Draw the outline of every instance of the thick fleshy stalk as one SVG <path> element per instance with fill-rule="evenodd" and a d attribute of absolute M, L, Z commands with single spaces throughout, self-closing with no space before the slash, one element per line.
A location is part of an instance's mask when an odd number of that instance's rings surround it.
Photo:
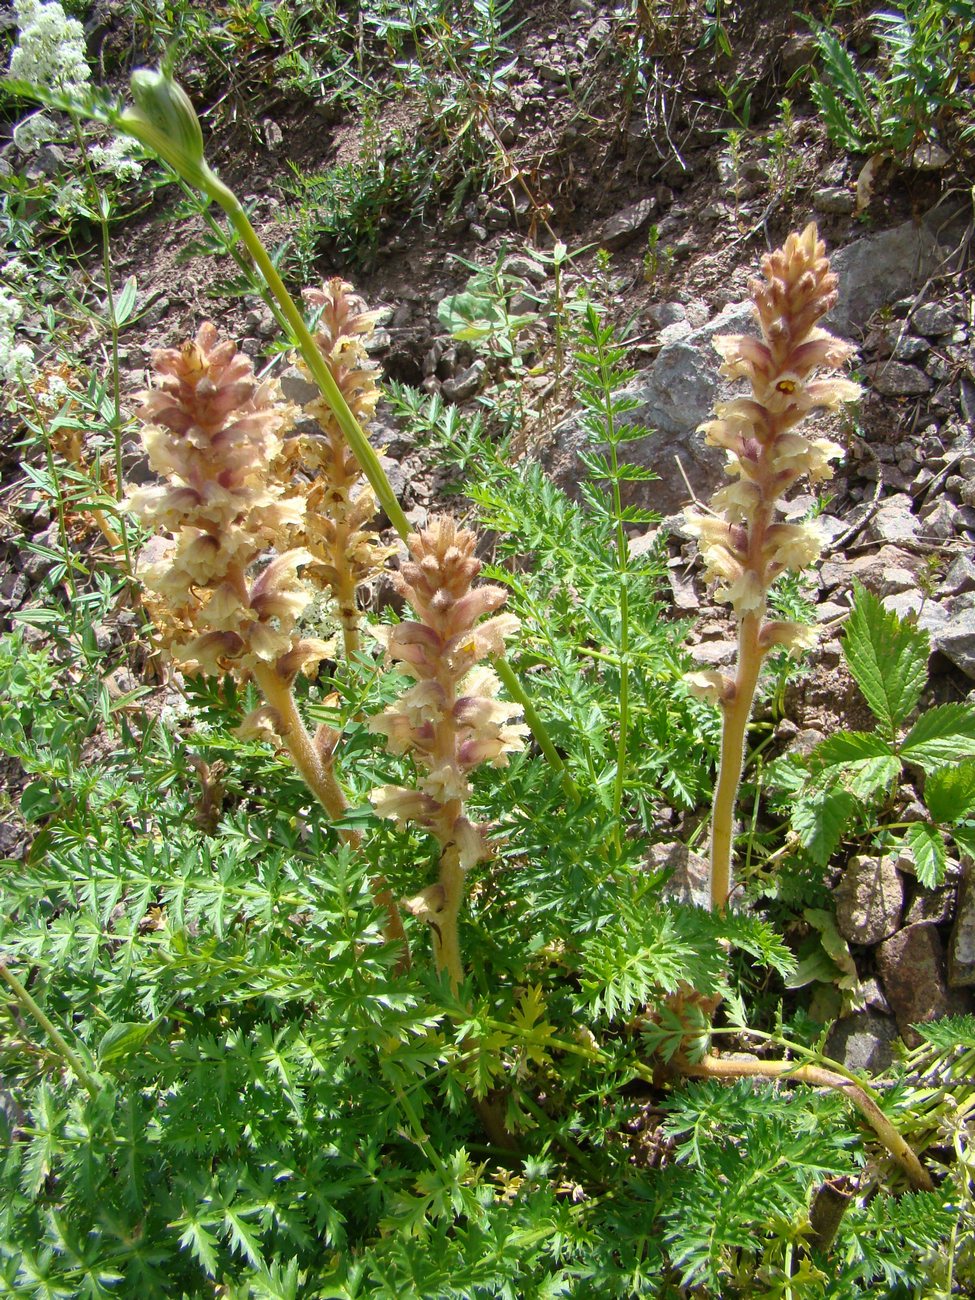
<path fill-rule="evenodd" d="M 835 409 L 859 395 L 859 387 L 846 379 L 818 377 L 841 366 L 855 350 L 816 325 L 836 299 L 836 281 L 813 223 L 763 260 L 764 282 L 752 282 L 751 289 L 761 336 L 718 336 L 714 345 L 724 359 L 722 375 L 749 380 L 752 395 L 718 406 L 715 419 L 703 426 L 707 441 L 728 451 L 728 472 L 736 480 L 715 494 L 709 515 L 687 511 L 688 528 L 698 536 L 709 575 L 719 581 L 718 598 L 731 604 L 738 621 L 738 660 L 734 678 L 712 671 L 689 674 L 688 684 L 695 693 L 720 705 L 723 713 L 721 755 L 712 815 L 710 896 L 712 909 L 724 909 L 731 889 L 735 805 L 743 767 L 747 728 L 762 663 L 773 646 L 797 650 L 813 644 L 812 630 L 798 624 L 766 619 L 768 589 L 783 572 L 808 567 L 818 558 L 822 540 L 812 524 L 787 524 L 776 519 L 784 497 L 803 474 L 814 484 L 831 476 L 830 462 L 842 449 L 824 438 L 809 438 L 793 431 L 813 409 Z"/>

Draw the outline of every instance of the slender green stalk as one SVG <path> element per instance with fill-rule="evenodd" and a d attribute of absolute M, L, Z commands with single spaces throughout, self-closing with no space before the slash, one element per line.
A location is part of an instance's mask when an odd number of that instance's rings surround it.
<path fill-rule="evenodd" d="M 82 1064 L 79 1058 L 50 1019 L 19 980 L 9 969 L 4 962 L 0 961 L 0 976 L 11 990 L 18 1001 L 43 1029 L 58 1053 L 94 1099 L 100 1094 L 100 1087 Z"/>

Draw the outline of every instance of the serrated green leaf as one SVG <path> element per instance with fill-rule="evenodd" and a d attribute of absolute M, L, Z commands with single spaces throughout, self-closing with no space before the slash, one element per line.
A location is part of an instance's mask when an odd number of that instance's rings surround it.
<path fill-rule="evenodd" d="M 932 888 L 942 884 L 946 867 L 946 854 L 944 842 L 940 830 L 926 822 L 917 822 L 908 827 L 904 835 L 904 842 L 910 849 L 914 859 L 916 876 L 920 884 L 927 888 Z"/>
<path fill-rule="evenodd" d="M 889 743 L 877 732 L 840 732 L 831 736 L 817 746 L 813 753 L 813 760 L 825 767 L 855 763 L 874 758 L 890 756 L 893 752 Z"/>
<path fill-rule="evenodd" d="M 902 757 L 923 767 L 926 772 L 932 772 L 944 764 L 975 757 L 975 709 L 965 704 L 956 703 L 943 705 L 927 711 L 918 718 L 898 748 Z"/>
<path fill-rule="evenodd" d="M 962 826 L 952 826 L 951 831 L 951 836 L 959 850 L 975 860 L 975 827 L 970 822 Z"/>
<path fill-rule="evenodd" d="M 885 608 L 879 598 L 857 585 L 855 605 L 844 629 L 843 650 L 851 671 L 887 740 L 894 740 L 899 729 L 916 707 L 927 678 L 927 664 L 930 648 L 928 635 Z"/>
<path fill-rule="evenodd" d="M 814 793 L 798 803 L 792 814 L 792 827 L 798 836 L 803 847 L 818 865 L 826 866 L 839 843 L 845 826 L 856 807 L 857 800 L 852 791 L 832 786 L 829 790 Z"/>
<path fill-rule="evenodd" d="M 217 1252 L 218 1243 L 215 1236 L 200 1222 L 193 1220 L 185 1228 L 179 1239 L 180 1245 L 189 1249 L 209 1277 L 215 1277 L 218 1265 Z"/>
<path fill-rule="evenodd" d="M 926 779 L 924 790 L 924 801 L 934 822 L 948 823 L 961 820 L 975 809 L 975 762 L 968 762 L 955 767 L 943 767 L 936 770 Z"/>

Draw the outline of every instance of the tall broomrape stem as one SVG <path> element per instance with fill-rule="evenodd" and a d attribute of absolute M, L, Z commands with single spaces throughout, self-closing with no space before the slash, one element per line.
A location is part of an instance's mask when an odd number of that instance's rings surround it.
<path fill-rule="evenodd" d="M 470 772 L 482 762 L 504 767 L 508 753 L 521 748 L 526 726 L 510 721 L 521 712 L 520 706 L 497 700 L 500 683 L 494 672 L 480 661 L 503 653 L 504 639 L 519 627 L 516 617 L 505 614 L 478 621 L 502 606 L 507 596 L 502 587 L 471 585 L 482 567 L 475 556 L 476 536 L 442 516 L 407 540 L 410 556 L 394 579 L 399 591 L 417 615 L 417 620 L 373 631 L 385 642 L 387 662 L 397 661 L 415 683 L 383 713 L 369 720 L 370 729 L 385 735 L 390 752 L 411 755 L 420 772 L 419 789 L 385 786 L 370 795 L 378 813 L 403 825 L 411 821 L 432 834 L 440 845 L 438 880 L 411 899 L 407 906 L 430 926 L 436 966 L 456 989 L 464 978 L 458 927 L 467 870 L 491 855 L 487 825 L 472 822 L 466 813 Z"/>
<path fill-rule="evenodd" d="M 881 1142 L 902 1167 L 915 1188 L 930 1191 L 934 1190 L 933 1182 L 916 1154 L 864 1088 L 841 1075 L 818 1066 L 798 1065 L 788 1061 L 726 1061 L 716 1057 L 708 1056 L 696 1063 L 681 1061 L 679 1070 L 684 1076 L 703 1078 L 730 1078 L 751 1077 L 774 1079 L 791 1079 L 817 1087 L 829 1087 L 841 1092 L 858 1108 Z"/>
<path fill-rule="evenodd" d="M 747 728 L 762 663 L 774 645 L 797 651 L 813 644 L 813 631 L 798 624 L 766 619 L 768 591 L 785 570 L 798 571 L 815 563 L 822 541 L 814 525 L 777 522 L 783 498 L 803 474 L 814 484 L 832 476 L 830 461 L 843 450 L 828 439 L 799 435 L 793 428 L 815 409 L 834 409 L 860 395 L 858 386 L 845 379 L 816 377 L 843 365 L 855 350 L 815 324 L 835 302 L 837 278 L 831 271 L 814 223 L 763 260 L 764 282 L 753 281 L 750 286 L 761 336 L 718 336 L 713 343 L 725 361 L 720 370 L 728 379 L 747 378 L 752 394 L 718 406 L 715 419 L 703 426 L 707 441 L 728 451 L 727 471 L 736 480 L 714 494 L 709 514 L 687 511 L 688 528 L 698 537 L 709 575 L 719 581 L 718 598 L 731 604 L 738 622 L 738 662 L 734 679 L 716 671 L 693 673 L 686 679 L 693 692 L 718 704 L 723 712 L 721 755 L 712 814 L 710 889 L 711 909 L 724 909 L 731 891 L 735 804 L 743 767 Z"/>

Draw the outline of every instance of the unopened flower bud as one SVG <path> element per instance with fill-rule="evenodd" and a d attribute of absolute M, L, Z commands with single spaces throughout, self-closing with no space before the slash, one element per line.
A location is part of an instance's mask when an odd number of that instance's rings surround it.
<path fill-rule="evenodd" d="M 131 75 L 130 86 L 135 107 L 124 112 L 121 121 L 123 127 L 158 154 L 187 180 L 209 170 L 205 161 L 203 133 L 197 114 L 187 93 L 168 73 L 149 69 L 138 69 Z"/>

